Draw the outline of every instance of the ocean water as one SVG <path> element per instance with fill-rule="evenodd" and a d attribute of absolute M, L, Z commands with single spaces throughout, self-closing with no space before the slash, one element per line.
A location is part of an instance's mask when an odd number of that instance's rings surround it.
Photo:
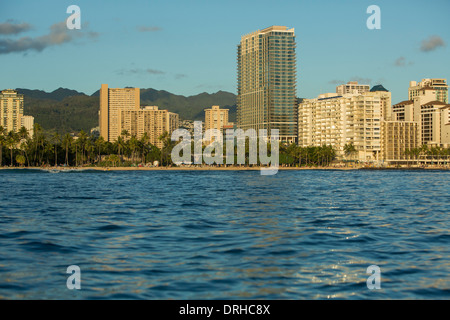
<path fill-rule="evenodd" d="M 96 172 L 92 171 L 51 173 L 37 170 L 0 170 L 0 299 L 373 299 L 450 299 L 450 171 L 323 171 L 319 170 L 281 171 L 275 176 L 261 176 L 258 171 L 166 171 Z M 69 290 L 66 285 L 69 265 L 78 265 L 81 271 L 81 290 Z M 381 273 L 381 289 L 369 290 L 366 284 L 369 265 L 379 265 Z"/>

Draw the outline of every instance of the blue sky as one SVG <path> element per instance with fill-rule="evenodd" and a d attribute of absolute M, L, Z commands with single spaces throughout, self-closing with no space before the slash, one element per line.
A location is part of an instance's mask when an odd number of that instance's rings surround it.
<path fill-rule="evenodd" d="M 101 83 L 107 83 L 112 87 L 131 86 L 169 91 L 176 94 L 190 95 L 221 90 L 236 93 L 236 47 L 242 35 L 273 25 L 283 25 L 295 28 L 297 45 L 298 84 L 297 91 L 299 97 L 312 98 L 323 92 L 334 92 L 337 83 L 357 80 L 374 85 L 381 83 L 393 93 L 393 103 L 406 99 L 409 81 L 430 77 L 442 77 L 450 79 L 450 0 L 416 1 L 344 0 L 322 1 L 285 1 L 247 0 L 207 1 L 187 0 L 141 1 L 137 0 L 119 1 L 80 0 L 30 1 L 17 0 L 0 2 L 0 58 L 1 66 L 0 88 L 25 88 L 52 91 L 61 86 L 91 94 L 100 88 Z M 81 8 L 82 30 L 66 30 L 67 7 L 74 4 Z M 374 4 L 381 8 L 381 30 L 370 30 L 366 27 L 367 7 Z"/>

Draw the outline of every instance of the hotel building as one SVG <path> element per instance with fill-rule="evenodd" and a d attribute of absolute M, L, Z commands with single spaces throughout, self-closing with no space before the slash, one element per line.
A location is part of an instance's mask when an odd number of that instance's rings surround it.
<path fill-rule="evenodd" d="M 407 154 L 407 150 L 411 150 L 420 147 L 418 129 L 418 123 L 411 121 L 382 121 L 381 158 L 386 162 L 399 164 L 404 163 L 408 163 L 408 160 L 413 160 L 412 155 Z"/>
<path fill-rule="evenodd" d="M 22 126 L 22 122 L 24 102 L 24 96 L 16 91 L 17 90 L 8 89 L 4 90 L 0 94 L 0 125 L 8 132 L 12 131 L 14 132 L 18 132 Z"/>
<path fill-rule="evenodd" d="M 446 79 L 423 79 L 418 83 L 415 81 L 411 81 L 409 86 L 408 93 L 409 100 L 413 100 L 416 97 L 421 95 L 422 89 L 427 88 L 434 91 L 435 95 L 433 100 L 440 101 L 446 104 L 448 103 L 448 87 Z"/>
<path fill-rule="evenodd" d="M 149 142 L 159 148 L 163 148 L 163 142 L 159 138 L 164 132 L 168 132 L 170 134 L 179 127 L 179 115 L 168 111 L 169 110 L 159 110 L 157 106 L 148 106 L 141 109 L 135 110 L 122 110 L 120 117 L 120 130 L 127 130 L 130 136 L 134 136 L 139 140 L 146 132 L 149 138 Z"/>
<path fill-rule="evenodd" d="M 140 106 L 140 88 L 108 88 L 108 84 L 102 84 L 100 91 L 100 109 L 99 113 L 100 129 L 100 135 L 107 141 L 114 142 L 121 135 L 122 131 L 126 130 L 130 136 L 134 136 L 139 139 L 147 132 L 150 143 L 160 148 L 164 145 L 158 138 L 166 131 L 170 134 L 179 127 L 179 118 L 178 114 L 170 112 L 167 110 L 159 110 L 157 106 L 149 106 L 142 108 Z"/>
<path fill-rule="evenodd" d="M 297 136 L 296 74 L 296 46 L 294 29 L 290 29 L 284 26 L 274 26 L 242 36 L 237 52 L 238 72 L 238 85 L 237 110 L 238 127 L 244 130 L 251 129 L 267 129 L 270 137 L 272 129 L 278 129 L 280 140 L 289 143 L 295 141 Z"/>
<path fill-rule="evenodd" d="M 394 105 L 392 110 L 393 120 L 402 121 L 413 121 L 417 123 L 419 132 L 418 140 L 420 145 L 425 145 L 447 147 L 450 145 L 450 105 L 442 101 L 445 100 L 445 90 L 441 89 L 435 89 L 430 86 L 423 86 L 419 89 L 415 89 L 412 95 L 411 86 L 409 92 L 412 99 L 400 102 Z M 445 82 L 445 79 L 437 79 Z M 439 97 L 441 100 L 435 100 Z"/>
<path fill-rule="evenodd" d="M 121 133 L 121 112 L 125 110 L 129 111 L 134 110 L 138 111 L 140 108 L 140 88 L 108 88 L 108 84 L 102 84 L 100 91 L 100 109 L 99 114 L 100 134 L 106 141 L 113 142 L 117 140 Z"/>

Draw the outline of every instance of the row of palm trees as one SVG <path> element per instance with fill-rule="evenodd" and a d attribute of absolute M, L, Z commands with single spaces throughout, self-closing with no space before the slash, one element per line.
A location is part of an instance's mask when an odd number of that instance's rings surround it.
<path fill-rule="evenodd" d="M 418 160 L 420 156 L 421 157 L 427 157 L 433 159 L 439 159 L 446 158 L 450 156 L 450 148 L 444 148 L 437 146 L 433 146 L 421 145 L 423 146 L 417 148 L 407 149 L 405 151 L 405 155 L 407 156 L 411 159 Z"/>
<path fill-rule="evenodd" d="M 71 166 L 102 165 L 106 166 L 112 164 L 108 159 L 110 155 L 117 155 L 118 159 L 112 158 L 115 164 L 129 165 L 135 163 L 143 163 L 161 160 L 161 150 L 155 146 L 151 144 L 148 135 L 144 134 L 140 139 L 129 135 L 127 131 L 122 132 L 121 136 L 113 143 L 105 141 L 102 137 L 96 137 L 81 131 L 74 137 L 68 133 L 62 136 L 57 133 L 49 134 L 45 134 L 42 128 L 39 124 L 35 124 L 32 137 L 23 126 L 18 133 L 12 131 L 6 132 L 4 128 L 0 126 L 0 166 L 6 165 L 15 166 L 25 166 L 33 167 L 44 166 L 56 166 L 60 165 Z M 4 153 L 4 149 L 10 151 Z"/>
<path fill-rule="evenodd" d="M 26 128 L 22 127 L 18 133 L 12 131 L 8 132 L 5 130 L 3 126 L 0 126 L 0 166 L 4 166 L 3 159 L 3 147 L 6 147 L 10 152 L 11 166 L 12 164 L 13 154 L 15 149 L 17 145 L 21 140 L 22 139 L 26 139 L 28 136 L 28 132 Z M 23 162 L 23 156 L 22 154 L 18 161 Z"/>
<path fill-rule="evenodd" d="M 313 146 L 303 147 L 298 145 L 294 143 L 288 145 L 282 144 L 280 146 L 280 164 L 288 166 L 317 166 L 326 167 L 330 165 L 332 161 L 336 159 L 336 152 L 332 146 L 322 145 L 324 146 Z"/>

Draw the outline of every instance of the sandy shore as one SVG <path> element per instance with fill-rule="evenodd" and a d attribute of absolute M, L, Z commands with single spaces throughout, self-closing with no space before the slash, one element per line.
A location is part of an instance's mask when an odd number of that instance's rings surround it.
<path fill-rule="evenodd" d="M 109 171 L 259 171 L 261 167 L 217 167 L 206 166 L 200 167 L 193 166 L 191 167 L 21 167 L 0 167 L 0 170 L 23 169 L 28 169 L 56 171 L 82 171 L 86 170 Z M 399 170 L 450 170 L 450 168 L 440 167 L 428 167 L 424 168 L 414 167 L 403 167 L 399 168 L 389 167 L 382 168 L 354 167 L 279 167 L 278 170 L 343 170 Z M 265 169 L 270 169 L 267 167 L 262 167 Z"/>
<path fill-rule="evenodd" d="M 210 167 L 206 166 L 202 167 L 198 167 L 192 166 L 194 167 L 1 167 L 0 170 L 23 169 L 67 171 L 86 170 L 109 171 L 259 171 L 261 167 Z M 294 167 L 279 167 L 278 170 L 354 170 L 359 168 L 355 168 L 325 167 L 300 167 L 302 168 Z M 263 167 L 265 169 L 270 169 L 267 167 Z"/>

